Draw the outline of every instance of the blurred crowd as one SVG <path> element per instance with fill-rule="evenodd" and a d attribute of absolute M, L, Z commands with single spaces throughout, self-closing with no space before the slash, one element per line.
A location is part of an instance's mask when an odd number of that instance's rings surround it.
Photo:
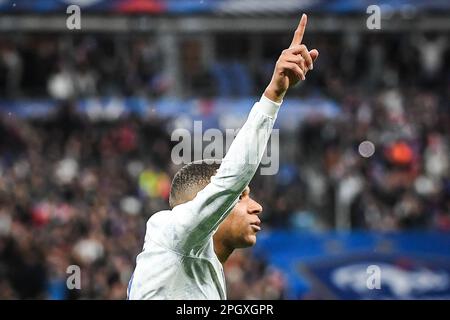
<path fill-rule="evenodd" d="M 43 119 L 23 119 L 6 114 L 0 116 L 0 298 L 24 298 L 123 299 L 138 254 L 142 247 L 146 221 L 154 213 L 168 207 L 167 201 L 171 178 L 178 168 L 171 163 L 170 119 L 151 114 L 144 118 L 132 116 L 114 121 L 92 122 L 84 115 L 77 113 L 72 98 L 110 95 L 164 97 L 173 82 L 165 73 L 162 53 L 151 40 L 139 39 L 128 40 L 89 36 L 70 41 L 63 37 L 35 36 L 0 41 L 0 96 L 10 99 L 37 97 L 51 97 L 61 101 L 58 113 Z M 450 66 L 448 38 L 435 34 L 414 38 L 401 34 L 371 36 L 320 34 L 307 40 L 320 51 L 319 61 L 306 82 L 291 92 L 292 96 L 314 96 L 334 99 L 342 110 L 335 119 L 326 119 L 318 115 L 309 115 L 294 132 L 281 132 L 280 142 L 293 146 L 280 155 L 280 172 L 274 176 L 256 176 L 251 185 L 253 196 L 264 205 L 263 221 L 265 229 L 276 228 L 316 231 L 338 228 L 390 231 L 418 229 L 450 232 L 450 103 Z M 260 95 L 270 76 L 276 56 L 287 40 L 273 35 L 267 47 L 260 47 L 260 64 L 248 60 L 244 40 L 226 48 L 218 47 L 217 60 L 208 65 L 199 65 L 195 54 L 202 51 L 193 44 L 187 44 L 181 62 L 185 96 L 231 96 Z M 228 294 L 231 299 L 284 298 L 286 285 L 283 276 L 265 261 L 253 258 L 248 251 L 237 251 L 227 263 Z M 67 268 L 70 264 L 81 267 L 81 290 L 66 290 Z"/>
<path fill-rule="evenodd" d="M 138 96 L 163 97 L 170 93 L 185 97 L 194 96 L 210 97 L 259 95 L 271 77 L 274 65 L 280 53 L 290 42 L 290 34 L 282 33 L 258 34 L 219 33 L 215 35 L 183 37 L 170 46 L 166 45 L 164 38 L 156 35 L 131 35 L 79 34 L 71 36 L 58 34 L 11 35 L 0 38 L 0 95 L 7 98 L 34 97 L 50 97 L 60 99 L 95 96 Z M 360 88 L 401 87 L 417 87 L 445 91 L 448 82 L 449 56 L 449 42 L 447 33 L 429 32 L 420 34 L 400 32 L 396 33 L 354 33 L 314 33 L 306 35 L 305 42 L 311 48 L 319 48 L 321 54 L 317 69 L 308 77 L 308 82 L 296 94 L 305 94 L 321 89 L 341 97 L 347 91 L 341 91 L 341 86 L 356 85 Z M 181 88 L 172 90 L 177 83 Z"/>

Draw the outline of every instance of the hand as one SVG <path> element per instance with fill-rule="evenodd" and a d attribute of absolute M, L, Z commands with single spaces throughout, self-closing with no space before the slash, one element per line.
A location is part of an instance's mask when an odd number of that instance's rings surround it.
<path fill-rule="evenodd" d="M 307 47 L 302 42 L 307 22 L 307 15 L 303 14 L 299 24 L 294 34 L 290 47 L 282 52 L 276 64 L 274 72 L 271 81 L 264 94 L 268 98 L 276 102 L 281 102 L 288 89 L 296 85 L 301 80 L 305 80 L 306 73 L 313 68 L 313 64 L 320 53 L 315 49 L 308 51 Z"/>

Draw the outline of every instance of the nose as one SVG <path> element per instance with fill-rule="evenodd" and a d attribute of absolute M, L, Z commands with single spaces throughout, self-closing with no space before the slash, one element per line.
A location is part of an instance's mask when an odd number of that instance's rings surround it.
<path fill-rule="evenodd" d="M 248 210 L 250 214 L 254 214 L 259 215 L 263 210 L 263 208 L 259 203 L 252 199 L 250 199 L 250 204 L 249 202 Z"/>

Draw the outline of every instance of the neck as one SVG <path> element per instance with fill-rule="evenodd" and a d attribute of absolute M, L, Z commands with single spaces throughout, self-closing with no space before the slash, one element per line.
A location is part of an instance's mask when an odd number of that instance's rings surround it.
<path fill-rule="evenodd" d="M 228 258 L 234 250 L 235 249 L 230 246 L 228 246 L 220 239 L 213 237 L 214 245 L 214 250 L 216 255 L 221 263 L 224 264 Z"/>

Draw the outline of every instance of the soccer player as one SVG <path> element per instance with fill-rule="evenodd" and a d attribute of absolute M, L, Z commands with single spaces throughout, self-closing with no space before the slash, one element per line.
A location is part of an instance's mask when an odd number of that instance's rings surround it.
<path fill-rule="evenodd" d="M 313 63 L 318 56 L 318 50 L 309 51 L 302 41 L 308 17 L 303 14 L 289 49 L 284 50 L 276 64 L 273 76 L 259 102 L 255 103 L 245 123 L 235 138 L 220 165 L 203 161 L 193 162 L 180 169 L 173 178 L 169 202 L 171 210 L 158 212 L 148 220 L 143 250 L 137 257 L 137 264 L 128 288 L 128 299 L 226 299 L 226 290 L 223 265 L 234 249 L 248 247 L 256 244 L 256 235 L 261 229 L 259 215 L 262 211 L 262 206 L 250 197 L 250 190 L 248 186 L 258 167 L 273 127 L 277 114 L 287 90 L 305 78 L 306 73 L 313 68 Z M 249 142 L 258 148 L 249 147 Z"/>

